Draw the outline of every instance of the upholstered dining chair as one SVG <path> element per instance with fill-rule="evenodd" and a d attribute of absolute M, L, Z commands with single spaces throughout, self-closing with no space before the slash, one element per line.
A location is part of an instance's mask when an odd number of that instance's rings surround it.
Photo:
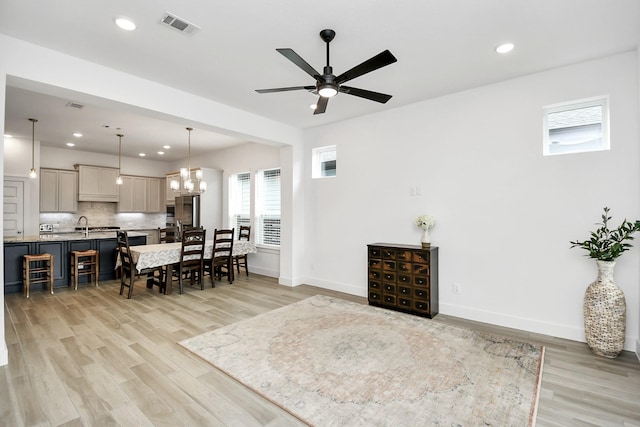
<path fill-rule="evenodd" d="M 162 292 L 163 282 L 156 277 L 154 273 L 159 271 L 161 276 L 161 271 L 159 267 L 144 269 L 138 274 L 130 249 L 127 232 L 123 230 L 117 230 L 117 241 L 118 255 L 121 261 L 120 268 L 120 281 L 121 279 L 120 295 L 123 295 L 125 286 L 129 288 L 127 296 L 128 300 L 132 298 L 134 283 L 139 275 L 146 274 L 147 288 L 151 288 L 157 284 Z"/>
<path fill-rule="evenodd" d="M 227 276 L 229 283 L 232 284 L 234 279 L 233 256 L 232 258 L 233 249 L 234 235 L 235 229 L 215 229 L 213 242 L 212 257 L 206 264 L 206 268 L 211 277 L 213 287 L 215 287 L 215 279 L 222 280 L 222 276 Z"/>
<path fill-rule="evenodd" d="M 182 241 L 180 261 L 178 269 L 179 289 L 181 295 L 183 292 L 183 282 L 188 276 L 192 286 L 194 282 L 201 284 L 201 289 L 204 289 L 203 272 L 204 274 L 204 252 L 205 246 L 206 230 L 199 228 L 182 231 Z"/>
<path fill-rule="evenodd" d="M 232 258 L 237 269 L 238 274 L 240 274 L 240 267 L 242 266 L 245 270 L 247 277 L 249 274 L 247 258 L 247 253 L 242 255 L 237 255 Z M 238 236 L 238 240 L 243 240 L 250 241 L 251 226 L 240 226 Z"/>

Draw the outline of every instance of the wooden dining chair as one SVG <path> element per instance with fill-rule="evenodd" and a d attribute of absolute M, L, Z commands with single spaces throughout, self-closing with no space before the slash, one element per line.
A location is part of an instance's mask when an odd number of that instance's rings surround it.
<path fill-rule="evenodd" d="M 201 289 L 204 289 L 204 283 L 203 279 L 204 269 L 204 255 L 206 231 L 202 228 L 183 230 L 180 261 L 178 269 L 179 290 L 181 295 L 183 292 L 183 282 L 188 276 L 192 286 L 194 282 L 201 284 Z"/>
<path fill-rule="evenodd" d="M 233 249 L 234 235 L 235 229 L 216 229 L 214 233 L 212 256 L 210 260 L 207 260 L 206 269 L 211 277 L 213 287 L 215 287 L 215 279 L 222 280 L 222 276 L 227 276 L 229 283 L 232 284 L 234 279 L 233 256 L 232 257 Z"/>
<path fill-rule="evenodd" d="M 158 228 L 158 243 L 171 243 L 179 241 L 179 233 L 177 227 L 168 227 L 164 228 Z"/>
<path fill-rule="evenodd" d="M 158 241 L 160 244 L 167 243 L 171 243 L 180 242 L 179 229 L 175 226 L 170 226 L 163 228 L 158 228 Z M 160 281 L 163 283 L 166 283 L 167 277 L 167 265 L 161 267 Z M 178 264 L 174 264 L 172 269 L 174 277 L 177 277 Z"/>
<path fill-rule="evenodd" d="M 247 277 L 249 274 L 247 258 L 247 253 L 242 255 L 237 255 L 232 258 L 237 269 L 238 274 L 240 274 L 240 268 L 241 266 L 245 269 Z M 251 226 L 240 226 L 238 236 L 238 240 L 243 240 L 250 241 Z"/>
<path fill-rule="evenodd" d="M 138 274 L 130 249 L 127 232 L 122 230 L 117 230 L 117 241 L 118 255 L 121 261 L 120 268 L 120 281 L 121 279 L 120 295 L 123 295 L 125 286 L 129 288 L 127 298 L 131 300 L 135 281 L 141 275 L 146 274 L 147 288 L 151 288 L 155 285 L 159 285 L 160 291 L 163 291 L 163 282 L 154 273 L 159 272 L 161 276 L 160 267 L 144 269 Z"/>

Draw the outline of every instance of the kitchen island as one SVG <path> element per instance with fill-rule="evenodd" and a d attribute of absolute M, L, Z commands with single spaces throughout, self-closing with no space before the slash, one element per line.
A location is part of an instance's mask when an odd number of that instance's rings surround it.
<path fill-rule="evenodd" d="M 90 232 L 87 238 L 83 233 L 76 232 L 70 233 L 52 233 L 33 236 L 5 237 L 3 242 L 4 250 L 4 294 L 23 292 L 22 265 L 23 256 L 28 254 L 49 253 L 54 256 L 54 287 L 68 287 L 70 282 L 70 253 L 77 250 L 82 251 L 92 249 L 99 251 L 99 281 L 115 279 L 116 250 L 117 244 L 115 231 L 108 232 Z M 130 245 L 145 245 L 147 241 L 147 233 L 137 232 L 128 232 Z M 85 283 L 89 277 L 83 277 Z"/>

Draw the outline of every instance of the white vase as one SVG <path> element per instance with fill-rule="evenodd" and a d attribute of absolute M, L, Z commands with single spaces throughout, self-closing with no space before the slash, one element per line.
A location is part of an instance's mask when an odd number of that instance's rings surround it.
<path fill-rule="evenodd" d="M 423 228 L 423 232 L 421 241 L 422 247 L 427 248 L 425 247 L 430 247 L 430 242 L 429 229 L 427 228 Z"/>
<path fill-rule="evenodd" d="M 623 291 L 614 283 L 613 277 L 615 261 L 603 261 L 597 260 L 598 274 L 596 281 L 590 284 L 585 292 L 583 309 L 584 313 L 585 336 L 587 344 L 595 354 L 609 358 L 614 358 L 624 349 L 626 320 L 626 304 Z"/>

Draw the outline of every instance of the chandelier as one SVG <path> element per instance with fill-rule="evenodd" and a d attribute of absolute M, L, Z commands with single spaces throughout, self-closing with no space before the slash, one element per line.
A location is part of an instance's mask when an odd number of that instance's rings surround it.
<path fill-rule="evenodd" d="M 205 192 L 207 185 L 203 178 L 202 170 L 198 169 L 194 171 L 191 169 L 190 158 L 191 160 L 190 139 L 193 128 L 187 126 L 188 136 L 188 161 L 187 168 L 180 168 L 180 182 L 176 178 L 170 182 L 170 188 L 175 192 L 180 192 L 181 188 L 189 193 L 196 193 L 196 194 Z"/>

